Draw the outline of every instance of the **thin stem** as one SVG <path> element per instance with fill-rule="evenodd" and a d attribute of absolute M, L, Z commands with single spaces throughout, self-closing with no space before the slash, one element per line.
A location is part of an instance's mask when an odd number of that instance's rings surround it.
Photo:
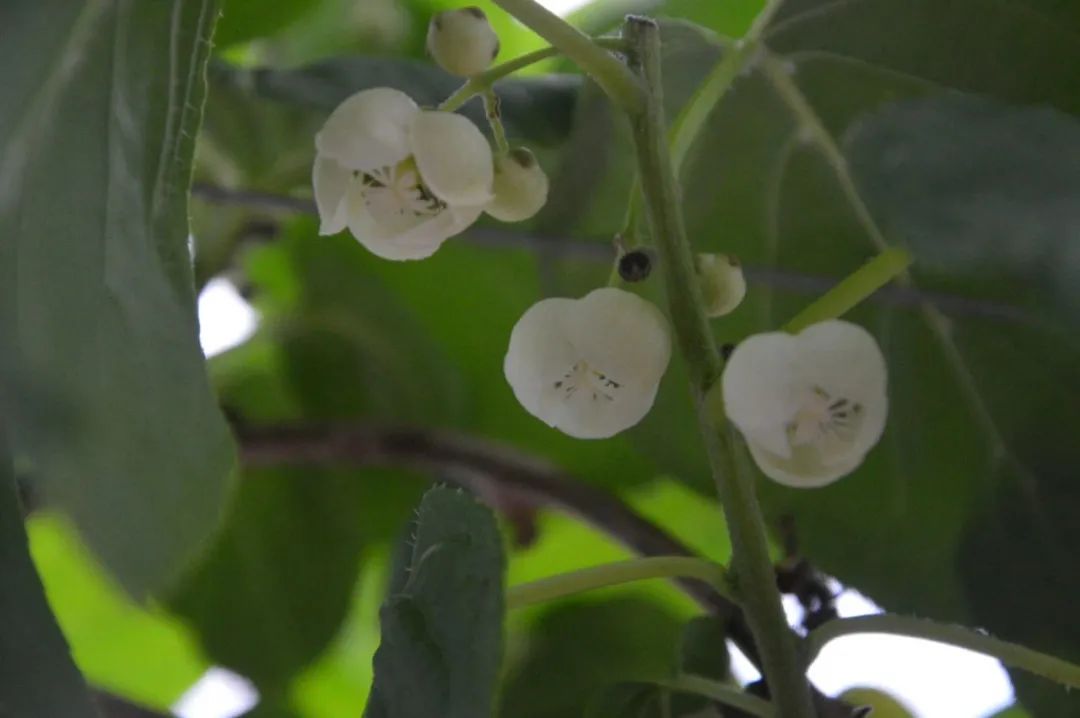
<path fill-rule="evenodd" d="M 661 556 L 635 559 L 601 565 L 566 573 L 512 587 L 507 591 L 507 608 L 514 609 L 550 601 L 588 591 L 633 582 L 661 578 L 695 578 L 709 583 L 721 596 L 733 601 L 727 582 L 726 570 L 720 564 L 700 558 L 681 556 Z"/>
<path fill-rule="evenodd" d="M 488 89 L 482 95 L 486 118 L 492 131 L 493 138 L 495 142 L 497 155 L 501 157 L 506 155 L 509 151 L 509 145 L 504 127 L 501 118 L 500 100 L 493 90 Z"/>
<path fill-rule="evenodd" d="M 841 636 L 860 633 L 881 633 L 926 639 L 967 649 L 996 658 L 1008 666 L 1024 670 L 1069 687 L 1080 687 L 1080 666 L 1017 644 L 1004 641 L 959 625 L 943 624 L 924 619 L 885 614 L 831 620 L 809 634 L 806 645 L 811 662 L 828 642 Z"/>
<path fill-rule="evenodd" d="M 809 718 L 814 715 L 809 688 L 777 591 L 762 515 L 754 489 L 754 475 L 747 471 L 736 471 L 732 434 L 717 428 L 703 398 L 721 371 L 721 361 L 705 315 L 700 288 L 695 280 L 693 256 L 686 234 L 677 182 L 668 147 L 662 101 L 659 30 L 654 22 L 640 18 L 629 18 L 624 32 L 636 50 L 636 64 L 646 87 L 644 111 L 630 114 L 648 219 L 667 288 L 669 310 L 678 344 L 684 357 L 698 406 L 698 418 L 731 537 L 733 580 L 760 653 L 763 670 L 779 714 L 787 718 Z"/>
<path fill-rule="evenodd" d="M 889 245 L 857 188 L 846 159 L 830 133 L 796 84 L 784 63 L 769 52 L 763 51 L 761 64 L 764 74 L 780 98 L 788 107 L 800 125 L 800 129 L 817 148 L 832 168 L 841 190 L 853 209 L 860 224 L 867 233 L 877 250 L 883 252 L 887 250 Z"/>
<path fill-rule="evenodd" d="M 897 277 L 903 274 L 913 261 L 912 255 L 905 250 L 897 248 L 889 248 L 875 257 L 844 279 L 822 296 L 807 306 L 783 326 L 784 331 L 796 333 L 813 324 L 841 316 Z"/>
<path fill-rule="evenodd" d="M 772 704 L 758 697 L 736 689 L 723 683 L 700 676 L 685 674 L 668 681 L 657 682 L 657 685 L 679 693 L 685 693 L 702 696 L 712 700 L 738 709 L 745 713 L 762 718 L 773 718 L 776 714 Z"/>
<path fill-rule="evenodd" d="M 581 70 L 592 78 L 617 105 L 629 112 L 636 111 L 644 104 L 640 85 L 625 65 L 587 36 L 544 7 L 534 0 L 494 0 L 498 5 L 549 42 L 578 65 Z"/>
<path fill-rule="evenodd" d="M 561 50 L 552 46 L 531 52 L 491 68 L 471 78 L 443 102 L 439 106 L 440 110 L 453 111 L 465 104 L 469 99 L 491 87 L 498 81 L 511 74 L 531 65 L 561 55 Z M 619 52 L 625 48 L 625 43 L 621 38 L 605 37 L 592 38 L 594 43 L 603 48 Z"/>

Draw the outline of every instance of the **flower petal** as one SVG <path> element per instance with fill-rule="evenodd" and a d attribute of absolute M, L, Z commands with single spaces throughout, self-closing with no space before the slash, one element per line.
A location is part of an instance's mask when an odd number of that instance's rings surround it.
<path fill-rule="evenodd" d="M 346 197 L 348 226 L 354 237 L 370 251 L 381 258 L 397 261 L 423 259 L 435 253 L 446 239 L 459 233 L 476 221 L 482 211 L 482 207 L 447 207 L 432 217 L 421 218 L 412 226 L 404 229 L 380 224 L 368 210 L 363 195 L 363 185 L 354 182 Z"/>
<path fill-rule="evenodd" d="M 484 205 L 491 199 L 494 168 L 491 150 L 486 139 L 474 123 L 461 115 L 439 111 L 424 111 L 413 119 L 410 138 L 411 149 L 424 184 L 440 199 L 451 205 Z"/>
<path fill-rule="evenodd" d="M 865 457 L 864 453 L 853 453 L 834 463 L 823 463 L 819 454 L 810 447 L 798 447 L 791 456 L 786 458 L 773 453 L 752 441 L 748 441 L 748 446 L 755 461 L 765 475 L 777 482 L 795 488 L 817 488 L 827 485 L 848 474 L 860 465 Z"/>
<path fill-rule="evenodd" d="M 552 426 L 558 423 L 558 408 L 552 404 L 552 387 L 579 358 L 566 338 L 565 321 L 574 311 L 575 300 L 563 298 L 549 298 L 536 303 L 525 312 L 515 325 L 511 333 L 508 350 L 504 360 L 504 374 L 516 398 L 528 412 Z"/>
<path fill-rule="evenodd" d="M 320 220 L 319 234 L 324 235 L 336 234 L 347 226 L 347 207 L 344 199 L 352 178 L 352 173 L 330 158 L 317 155 L 313 169 L 313 183 L 314 195 Z"/>
<path fill-rule="evenodd" d="M 357 93 L 346 99 L 331 113 L 322 129 L 316 136 L 316 146 L 319 153 L 335 160 L 347 169 L 365 171 L 395 165 L 410 154 L 409 129 L 414 119 L 420 112 L 415 102 L 405 93 L 389 88 L 372 88 Z"/>
<path fill-rule="evenodd" d="M 802 395 L 810 388 L 801 381 L 795 370 L 796 364 L 797 343 L 796 338 L 781 331 L 754 335 L 739 343 L 727 361 L 721 379 L 726 414 L 747 438 L 763 445 L 770 451 L 784 457 L 790 455 L 785 426 L 797 412 Z"/>

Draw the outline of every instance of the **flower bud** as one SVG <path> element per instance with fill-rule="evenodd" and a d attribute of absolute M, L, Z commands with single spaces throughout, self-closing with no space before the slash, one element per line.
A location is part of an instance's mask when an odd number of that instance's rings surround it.
<path fill-rule="evenodd" d="M 506 155 L 496 159 L 493 187 L 494 198 L 486 205 L 485 211 L 497 219 L 507 222 L 522 221 L 535 215 L 545 204 L 548 192 L 548 178 L 532 153 L 527 149 L 520 147 L 512 150 Z"/>
<path fill-rule="evenodd" d="M 463 77 L 470 77 L 486 70 L 499 52 L 499 41 L 484 12 L 479 8 L 474 6 L 440 12 L 434 15 L 429 25 L 427 40 L 428 52 L 440 67 L 452 74 Z"/>
<path fill-rule="evenodd" d="M 719 317 L 730 313 L 740 304 L 746 293 L 746 283 L 741 266 L 737 259 L 729 255 L 717 254 L 698 254 L 696 260 L 696 268 L 705 304 L 706 314 L 710 317 Z"/>

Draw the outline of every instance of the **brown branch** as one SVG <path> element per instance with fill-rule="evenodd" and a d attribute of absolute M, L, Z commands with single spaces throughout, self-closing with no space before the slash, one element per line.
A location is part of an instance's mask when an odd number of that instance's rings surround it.
<path fill-rule="evenodd" d="M 390 467 L 411 469 L 450 480 L 486 500 L 498 503 L 509 495 L 515 503 L 523 501 L 535 506 L 554 508 L 583 520 L 638 554 L 649 556 L 696 555 L 689 547 L 642 516 L 611 493 L 583 483 L 558 467 L 501 444 L 443 430 L 334 424 L 322 425 L 263 427 L 235 426 L 243 462 L 250 467 L 293 466 L 362 467 Z M 753 638 L 740 609 L 703 582 L 691 579 L 678 579 L 674 582 L 703 608 L 724 620 L 729 636 L 756 666 L 759 660 Z M 851 706 L 813 690 L 815 703 L 820 718 L 848 718 L 853 715 Z"/>
<path fill-rule="evenodd" d="M 887 285 L 866 300 L 871 303 L 917 309 L 928 302 L 951 316 L 969 316 L 1028 325 L 1040 325 L 1042 321 L 1023 309 L 1002 303 L 902 286 Z M 544 234 L 513 231 L 492 227 L 473 227 L 463 232 L 462 238 L 473 244 L 486 247 L 527 249 L 552 255 L 571 256 L 585 260 L 609 263 L 614 259 L 610 240 L 579 240 Z M 232 189 L 197 182 L 192 188 L 193 196 L 209 203 L 238 205 L 273 214 L 316 214 L 313 200 L 254 190 Z M 743 265 L 747 280 L 752 284 L 761 284 L 786 293 L 817 296 L 834 286 L 839 278 L 807 274 L 774 268 Z"/>
<path fill-rule="evenodd" d="M 608 492 L 577 480 L 561 469 L 500 444 L 446 431 L 405 428 L 390 429 L 360 425 L 316 425 L 303 427 L 237 428 L 243 462 L 249 466 L 305 465 L 310 466 L 396 467 L 412 469 L 445 478 L 496 504 L 505 496 L 534 506 L 555 508 L 574 516 L 604 532 L 638 554 L 650 556 L 695 555 L 692 550 Z M 703 582 L 691 579 L 678 579 L 677 584 L 702 607 L 724 619 L 733 640 L 755 661 L 756 652 L 740 610 Z"/>

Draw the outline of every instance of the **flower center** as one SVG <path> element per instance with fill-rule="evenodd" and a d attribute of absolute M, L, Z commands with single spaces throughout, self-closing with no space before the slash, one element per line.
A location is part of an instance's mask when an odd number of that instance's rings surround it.
<path fill-rule="evenodd" d="M 594 368 L 584 361 L 578 361 L 561 378 L 553 383 L 553 388 L 560 392 L 564 399 L 570 399 L 576 396 L 583 396 L 592 401 L 613 401 L 622 384 Z"/>
<path fill-rule="evenodd" d="M 395 165 L 381 168 L 356 175 L 362 184 L 365 204 L 375 221 L 382 225 L 404 230 L 438 214 L 446 207 L 445 203 L 435 197 L 423 183 L 413 158 L 409 157 Z"/>
<path fill-rule="evenodd" d="M 825 449 L 838 448 L 837 444 L 846 445 L 854 439 L 861 419 L 863 410 L 861 405 L 843 397 L 834 397 L 820 387 L 815 386 L 804 398 L 799 408 L 792 419 L 785 427 L 789 443 L 794 447 L 810 445 L 818 445 Z"/>

